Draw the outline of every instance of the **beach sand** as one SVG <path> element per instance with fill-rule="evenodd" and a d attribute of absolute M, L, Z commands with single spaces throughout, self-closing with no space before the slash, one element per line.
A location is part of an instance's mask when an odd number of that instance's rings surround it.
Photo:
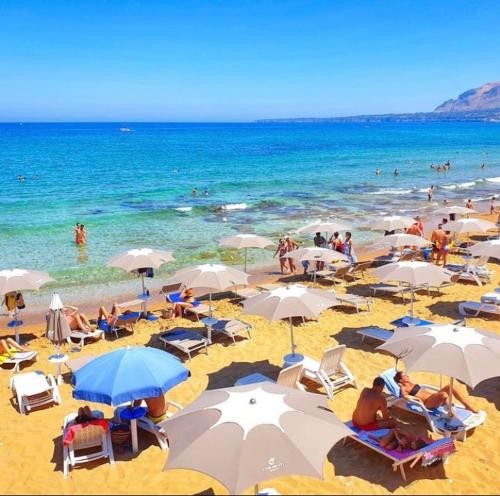
<path fill-rule="evenodd" d="M 182 470 L 162 471 L 169 453 L 161 451 L 152 435 L 139 430 L 140 452 L 136 454 L 115 448 L 116 466 L 101 460 L 72 469 L 67 479 L 63 478 L 61 428 L 64 417 L 86 403 L 72 399 L 68 373 L 60 389 L 63 400 L 61 405 L 39 409 L 27 415 L 20 415 L 15 407 L 9 387 L 10 372 L 3 369 L 0 373 L 0 397 L 3 426 L 0 436 L 0 461 L 2 469 L 0 493 L 87 494 L 227 494 L 227 490 L 215 480 L 197 472 Z M 306 477 L 293 476 L 263 482 L 260 487 L 274 487 L 282 494 L 374 493 L 421 494 L 465 494 L 498 492 L 500 434 L 497 429 L 500 424 L 500 376 L 484 382 L 469 392 L 475 405 L 489 414 L 485 424 L 470 435 L 465 443 L 456 442 L 458 450 L 445 465 L 407 470 L 408 482 L 403 481 L 399 472 L 393 472 L 389 460 L 350 440 L 333 447 L 324 465 L 324 481 Z M 290 339 L 287 323 L 281 322 L 271 323 L 260 317 L 244 316 L 253 326 L 252 340 L 242 339 L 233 347 L 231 340 L 218 338 L 206 355 L 201 352 L 185 363 L 193 376 L 169 392 L 167 397 L 186 406 L 206 389 L 232 386 L 239 377 L 257 371 L 275 378 L 282 364 L 282 357 L 290 351 Z M 377 374 L 394 365 L 394 357 L 375 351 L 376 344 L 367 340 L 363 344 L 355 329 L 371 325 L 389 326 L 390 321 L 407 313 L 408 308 L 399 298 L 377 297 L 370 313 L 356 314 L 352 308 L 339 307 L 325 311 L 316 322 L 298 323 L 295 329 L 296 342 L 301 353 L 319 359 L 326 348 L 346 343 L 345 362 L 356 377 L 360 387 L 368 386 Z M 444 290 L 444 295 L 419 293 L 414 313 L 419 317 L 443 323 L 459 320 L 458 301 L 479 300 L 480 296 L 498 286 L 499 265 L 491 262 L 488 267 L 496 272 L 492 283 L 481 287 L 460 283 Z M 160 325 L 172 326 L 172 322 L 161 319 L 156 322 L 141 321 L 133 335 L 116 340 L 91 342 L 80 353 L 71 353 L 68 345 L 66 350 L 72 359 L 87 353 L 97 355 L 124 345 L 160 345 L 157 341 Z M 23 336 L 30 348 L 40 351 L 39 363 L 24 367 L 23 371 L 39 370 L 54 374 L 54 366 L 46 360 L 53 351 L 53 345 L 43 336 L 44 325 L 25 326 Z M 360 391 L 350 387 L 336 394 L 330 406 L 341 420 L 349 420 Z M 237 317 L 242 307 L 227 299 L 215 301 L 216 316 Z M 337 287 L 339 292 L 369 294 L 369 285 L 378 282 L 369 274 L 364 282 Z M 500 333 L 500 321 L 486 318 L 470 318 L 467 325 Z M 393 413 L 403 420 L 414 424 L 418 430 L 425 431 L 426 423 L 418 417 L 394 408 Z M 436 374 L 414 373 L 412 378 L 428 384 L 440 384 Z M 108 419 L 112 416 L 113 407 L 91 403 L 92 408 L 102 409 Z M 200 327 L 198 323 L 180 318 L 174 325 Z M 224 454 L 220 454 L 220 462 L 224 464 Z M 253 487 L 245 491 L 251 495 Z"/>

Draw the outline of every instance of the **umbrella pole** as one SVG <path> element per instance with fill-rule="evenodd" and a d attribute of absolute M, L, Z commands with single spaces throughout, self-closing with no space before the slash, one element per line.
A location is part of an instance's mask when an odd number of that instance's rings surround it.
<path fill-rule="evenodd" d="M 259 491 L 259 484 L 255 484 L 254 489 L 254 494 L 257 495 L 258 495 Z"/>
<path fill-rule="evenodd" d="M 141 273 L 142 291 L 142 296 L 144 297 L 146 293 L 145 286 L 144 273 Z M 147 305 L 146 300 L 143 300 L 142 309 L 144 318 L 147 319 Z"/>
<path fill-rule="evenodd" d="M 449 416 L 452 417 L 454 416 L 453 407 L 453 388 L 454 378 L 452 377 L 450 377 L 450 381 L 449 398 L 449 403 L 448 408 L 449 412 Z"/>
<path fill-rule="evenodd" d="M 292 350 L 292 355 L 295 355 L 296 346 L 294 342 L 293 326 L 292 319 L 293 318 L 289 317 L 290 329 L 291 336 Z"/>
<path fill-rule="evenodd" d="M 410 316 L 413 317 L 414 317 L 414 298 L 415 300 L 414 293 L 414 289 L 412 284 L 411 286 L 411 299 Z"/>
<path fill-rule="evenodd" d="M 212 317 L 212 294 L 210 290 L 209 295 L 209 315 L 211 319 Z"/>
<path fill-rule="evenodd" d="M 16 307 L 14 311 L 14 321 L 15 339 L 16 343 L 20 345 L 20 339 L 19 326 L 17 325 L 18 319 L 18 314 L 19 312 L 17 306 Z"/>
<path fill-rule="evenodd" d="M 247 252 L 248 248 L 245 247 L 245 257 L 244 268 L 244 272 L 248 271 L 247 270 Z"/>

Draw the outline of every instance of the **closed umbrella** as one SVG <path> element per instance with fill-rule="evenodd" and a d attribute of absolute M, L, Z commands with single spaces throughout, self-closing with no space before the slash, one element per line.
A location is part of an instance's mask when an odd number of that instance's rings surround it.
<path fill-rule="evenodd" d="M 243 386 L 205 391 L 197 400 L 160 425 L 167 433 L 169 441 L 169 455 L 164 470 L 177 469 L 189 469 L 198 471 L 213 477 L 226 487 L 231 494 L 240 494 L 253 484 L 257 494 L 259 482 L 287 475 L 306 475 L 322 479 L 325 458 L 335 443 L 353 433 L 335 415 L 329 408 L 324 396 L 287 388 L 271 383 L 259 383 Z"/>
<path fill-rule="evenodd" d="M 386 216 L 381 219 L 377 221 L 371 226 L 371 230 L 377 230 L 390 231 L 407 228 L 414 224 L 415 220 L 410 217 L 399 216 L 393 215 L 395 216 Z"/>
<path fill-rule="evenodd" d="M 115 267 L 123 269 L 129 272 L 141 269 L 154 268 L 158 268 L 165 263 L 167 263 L 175 260 L 171 252 L 147 248 L 141 248 L 139 249 L 132 249 L 122 254 L 112 257 L 107 264 L 108 267 Z M 143 299 L 143 312 L 145 317 L 147 317 L 147 306 L 146 301 L 149 295 L 146 294 L 146 291 L 144 279 L 144 270 L 141 271 L 142 292 L 139 298 Z"/>
<path fill-rule="evenodd" d="M 388 351 L 404 362 L 408 371 L 424 371 L 451 376 L 451 383 L 450 392 L 452 393 L 453 378 L 457 378 L 473 388 L 482 381 L 489 378 L 500 376 L 500 338 L 496 333 L 447 324 L 427 326 L 397 328 L 389 339 L 376 349 Z M 451 414 L 452 396 L 450 393 L 450 412 Z"/>
<path fill-rule="evenodd" d="M 280 258 L 292 258 L 298 262 L 309 261 L 323 262 L 329 264 L 338 261 L 344 261 L 348 262 L 349 258 L 345 255 L 334 250 L 317 247 L 309 247 L 305 248 L 302 248 L 288 252 Z M 314 270 L 314 281 L 316 281 L 316 270 Z"/>
<path fill-rule="evenodd" d="M 76 399 L 113 405 L 160 396 L 189 377 L 190 373 L 178 358 L 164 351 L 155 348 L 138 346 L 134 347 L 127 346 L 99 356 L 93 359 L 85 365 L 73 372 L 72 380 L 74 385 L 73 396 Z M 137 452 L 137 437 L 136 426 L 135 423 L 132 430 L 133 440 L 133 450 Z"/>
<path fill-rule="evenodd" d="M 211 304 L 213 291 L 221 291 L 239 285 L 248 285 L 248 281 L 249 275 L 241 271 L 222 264 L 203 264 L 182 269 L 176 272 L 172 279 L 184 285 L 188 288 L 205 288 L 209 291 L 210 311 L 210 318 L 212 315 L 212 306 Z"/>
<path fill-rule="evenodd" d="M 303 356 L 295 353 L 296 347 L 294 342 L 292 317 L 317 318 L 323 310 L 339 304 L 339 302 L 332 293 L 297 284 L 289 286 L 280 287 L 250 298 L 243 302 L 243 314 L 261 315 L 271 321 L 285 319 L 289 320 L 291 340 L 291 355 L 285 356 L 285 362 L 290 363 L 302 360 Z"/>
<path fill-rule="evenodd" d="M 220 246 L 226 246 L 238 249 L 245 249 L 245 257 L 244 270 L 246 273 L 247 267 L 247 254 L 248 248 L 264 248 L 273 244 L 273 242 L 269 239 L 261 236 L 250 234 L 239 234 L 234 236 L 221 239 L 219 243 Z"/>
<path fill-rule="evenodd" d="M 374 269 L 374 275 L 382 281 L 395 281 L 409 284 L 411 291 L 411 316 L 413 316 L 414 302 L 414 293 L 415 287 L 423 285 L 439 286 L 444 282 L 449 282 L 453 273 L 428 262 L 406 261 L 388 264 Z"/>
<path fill-rule="evenodd" d="M 58 347 L 67 340 L 71 333 L 71 330 L 67 319 L 63 311 L 64 306 L 58 293 L 53 293 L 51 301 L 47 320 L 46 331 L 46 337 L 55 344 L 57 349 Z"/>
<path fill-rule="evenodd" d="M 0 294 L 4 295 L 8 293 L 26 290 L 38 290 L 43 284 L 55 280 L 44 272 L 34 271 L 23 269 L 8 269 L 0 271 Z M 14 310 L 13 321 L 9 322 L 9 326 L 15 328 L 15 339 L 18 345 L 20 341 L 19 332 L 19 328 L 22 324 L 22 321 L 17 319 L 19 313 L 17 305 Z"/>
<path fill-rule="evenodd" d="M 494 240 L 490 240 L 478 243 L 470 247 L 469 252 L 474 256 L 487 256 L 495 258 L 500 260 L 500 239 L 496 239 Z"/>

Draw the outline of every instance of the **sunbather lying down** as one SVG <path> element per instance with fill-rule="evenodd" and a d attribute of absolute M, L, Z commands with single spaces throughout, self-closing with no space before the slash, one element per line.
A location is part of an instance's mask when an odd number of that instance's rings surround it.
<path fill-rule="evenodd" d="M 396 450 L 399 452 L 414 450 L 415 451 L 433 443 L 433 439 L 428 436 L 424 438 L 409 431 L 398 428 L 395 428 L 390 430 L 387 434 L 381 436 L 377 436 L 373 434 L 369 434 L 368 437 L 378 442 L 380 446 L 389 450 Z"/>
<path fill-rule="evenodd" d="M 93 331 L 95 328 L 91 325 L 89 320 L 85 314 L 78 312 L 78 308 L 70 306 L 66 306 L 62 309 L 68 321 L 71 330 L 81 331 L 81 332 L 85 333 Z"/>
<path fill-rule="evenodd" d="M 13 339 L 8 337 L 8 338 L 0 340 L 0 354 L 4 359 L 8 359 L 13 357 L 15 352 L 25 352 L 30 350 L 16 343 Z M 0 364 L 2 361 L 0 357 Z"/>

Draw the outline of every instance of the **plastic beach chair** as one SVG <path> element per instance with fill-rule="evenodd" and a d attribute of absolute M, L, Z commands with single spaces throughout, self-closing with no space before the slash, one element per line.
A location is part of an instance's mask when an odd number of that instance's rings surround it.
<path fill-rule="evenodd" d="M 62 402 L 57 384 L 54 378 L 51 374 L 45 376 L 43 372 L 38 371 L 15 375 L 10 379 L 10 387 L 13 393 L 16 395 L 18 408 L 21 414 L 27 413 L 33 408 L 51 403 L 56 403 L 58 404 Z"/>
<path fill-rule="evenodd" d="M 261 382 L 272 382 L 285 387 L 299 389 L 303 391 L 306 390 L 300 382 L 302 374 L 302 364 L 301 363 L 282 369 L 280 372 L 276 381 L 275 381 L 264 375 L 259 373 L 254 373 L 236 380 L 235 386 L 240 386 L 258 383 Z"/>

